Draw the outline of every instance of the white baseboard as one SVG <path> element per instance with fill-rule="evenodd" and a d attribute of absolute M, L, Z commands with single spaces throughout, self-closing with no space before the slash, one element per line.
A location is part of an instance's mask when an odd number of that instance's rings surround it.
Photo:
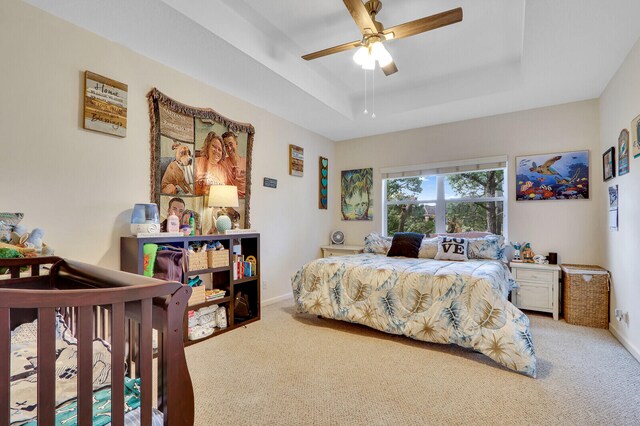
<path fill-rule="evenodd" d="M 634 345 L 621 335 L 614 325 L 614 323 L 609 322 L 609 330 L 613 335 L 630 353 L 639 363 L 640 361 L 640 352 Z"/>
<path fill-rule="evenodd" d="M 287 293 L 280 296 L 278 296 L 264 300 L 261 301 L 261 305 L 262 307 L 274 304 L 285 300 L 294 298 L 292 293 Z"/>

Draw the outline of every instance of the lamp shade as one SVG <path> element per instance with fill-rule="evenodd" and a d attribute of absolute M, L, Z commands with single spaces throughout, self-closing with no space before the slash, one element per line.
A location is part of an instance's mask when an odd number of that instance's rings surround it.
<path fill-rule="evenodd" d="M 213 185 L 209 189 L 208 207 L 239 207 L 239 204 L 237 192 L 237 187 L 232 185 Z"/>

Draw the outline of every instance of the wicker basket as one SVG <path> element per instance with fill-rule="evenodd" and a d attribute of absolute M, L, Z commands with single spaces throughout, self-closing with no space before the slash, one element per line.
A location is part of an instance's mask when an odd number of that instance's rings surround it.
<path fill-rule="evenodd" d="M 208 264 L 206 251 L 196 252 L 188 251 L 188 270 L 191 271 L 206 269 Z"/>
<path fill-rule="evenodd" d="M 224 267 L 229 266 L 229 249 L 225 249 L 221 250 L 207 250 L 208 266 L 209 268 L 213 268 Z"/>
<path fill-rule="evenodd" d="M 562 264 L 564 285 L 563 298 L 564 317 L 567 323 L 578 325 L 608 329 L 609 321 L 609 272 L 601 267 L 592 265 Z"/>
<path fill-rule="evenodd" d="M 205 286 L 203 285 L 199 285 L 201 286 L 192 287 L 192 294 L 189 299 L 188 304 L 188 306 L 192 306 L 206 302 L 205 301 Z"/>

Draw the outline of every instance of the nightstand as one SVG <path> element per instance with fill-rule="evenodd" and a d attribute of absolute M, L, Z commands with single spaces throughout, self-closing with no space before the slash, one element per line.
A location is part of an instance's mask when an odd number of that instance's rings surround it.
<path fill-rule="evenodd" d="M 324 258 L 332 256 L 341 256 L 354 254 L 358 254 L 362 252 L 364 248 L 363 246 L 347 245 L 329 245 L 321 247 Z"/>
<path fill-rule="evenodd" d="M 512 291 L 512 303 L 522 309 L 552 313 L 554 320 L 559 320 L 560 300 L 560 286 L 559 281 L 560 267 L 557 265 L 551 265 L 530 263 L 512 262 L 510 264 L 514 278 L 520 287 Z"/>

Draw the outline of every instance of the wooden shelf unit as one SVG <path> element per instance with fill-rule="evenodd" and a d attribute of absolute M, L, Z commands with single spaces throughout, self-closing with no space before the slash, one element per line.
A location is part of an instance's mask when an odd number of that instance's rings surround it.
<path fill-rule="evenodd" d="M 260 316 L 260 235 L 256 233 L 250 234 L 218 235 L 209 235 L 178 237 L 157 237 L 139 238 L 132 236 L 121 238 L 121 270 L 142 275 L 144 271 L 144 244 L 151 243 L 161 245 L 169 245 L 174 247 L 188 249 L 190 242 L 211 242 L 219 241 L 225 249 L 229 249 L 229 266 L 189 271 L 183 274 L 182 283 L 186 285 L 190 276 L 210 274 L 213 287 L 228 291 L 225 297 L 191 306 L 186 310 L 183 325 L 185 347 L 208 339 L 223 333 L 259 320 Z M 212 335 L 196 340 L 188 340 L 188 311 L 195 310 L 215 304 L 226 307 L 228 328 L 216 329 Z M 233 247 L 240 244 L 242 256 L 254 256 L 257 260 L 256 272 L 254 276 L 234 280 L 231 268 L 233 257 L 233 248 Z M 238 290 L 248 295 L 252 314 L 251 318 L 239 320 L 234 319 L 234 300 Z"/>

